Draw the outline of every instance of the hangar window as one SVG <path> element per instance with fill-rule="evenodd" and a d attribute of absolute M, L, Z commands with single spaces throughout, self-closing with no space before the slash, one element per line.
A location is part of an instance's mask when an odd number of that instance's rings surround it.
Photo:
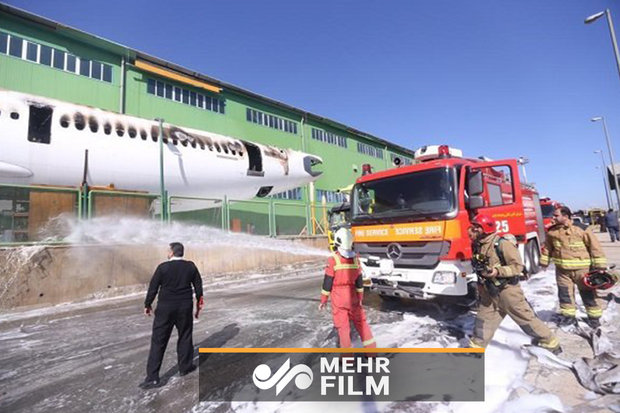
<path fill-rule="evenodd" d="M 102 65 L 101 63 L 96 61 L 92 61 L 91 66 L 91 77 L 94 79 L 101 80 L 102 70 Z"/>
<path fill-rule="evenodd" d="M 81 58 L 80 57 L 79 74 L 81 75 L 89 77 L 90 75 L 90 60 Z"/>
<path fill-rule="evenodd" d="M 64 70 L 65 62 L 65 52 L 62 51 L 54 48 L 53 53 L 53 67 L 54 67 L 58 69 Z"/>
<path fill-rule="evenodd" d="M 360 142 L 357 143 L 357 148 L 358 152 L 363 154 L 381 159 L 383 159 L 383 150 L 367 144 Z"/>
<path fill-rule="evenodd" d="M 77 112 L 79 113 L 75 113 L 74 118 L 74 124 L 77 130 L 83 130 L 85 127 L 85 119 L 82 113 Z"/>
<path fill-rule="evenodd" d="M 10 36 L 9 51 L 9 55 L 20 58 L 22 57 L 23 41 L 23 39 L 17 36 L 12 35 Z"/>
<path fill-rule="evenodd" d="M 278 199 L 300 200 L 302 199 L 302 189 L 303 188 L 300 187 L 290 190 L 278 193 L 271 195 L 271 198 Z"/>
<path fill-rule="evenodd" d="M 316 128 L 312 128 L 312 138 L 316 140 L 324 142 L 342 147 L 347 149 L 347 141 L 346 137 L 342 136 Z"/>
<path fill-rule="evenodd" d="M 75 73 L 76 69 L 76 56 L 69 54 L 67 54 L 66 69 L 66 70 L 70 72 Z"/>
<path fill-rule="evenodd" d="M 41 45 L 40 48 L 40 52 L 39 63 L 43 65 L 51 66 L 52 60 L 52 48 L 48 46 Z"/>
<path fill-rule="evenodd" d="M 50 144 L 51 128 L 53 109 L 49 106 L 38 106 L 30 105 L 29 116 L 28 141 L 37 143 Z"/>
<path fill-rule="evenodd" d="M 7 53 L 8 39 L 8 35 L 5 33 L 0 32 L 0 53 L 6 54 Z"/>
<path fill-rule="evenodd" d="M 39 64 L 53 67 L 60 70 L 78 74 L 111 83 L 112 81 L 112 66 L 98 61 L 81 58 L 78 66 L 76 56 L 68 54 L 66 51 L 55 49 L 49 46 L 25 40 L 20 37 L 3 32 L 0 32 L 0 53 L 7 54 L 22 59 Z"/>
<path fill-rule="evenodd" d="M 274 115 L 270 115 L 266 113 L 256 110 L 250 108 L 246 108 L 246 121 L 254 123 L 293 134 L 297 134 L 297 123 Z"/>
<path fill-rule="evenodd" d="M 147 79 L 147 93 L 160 97 L 189 105 L 195 107 L 211 111 L 218 113 L 225 114 L 225 104 L 224 100 L 204 95 L 191 90 L 171 85 L 162 81 L 153 79 Z"/>
<path fill-rule="evenodd" d="M 103 81 L 110 83 L 112 82 L 112 66 L 105 64 L 103 64 Z"/>
<path fill-rule="evenodd" d="M 26 59 L 28 60 L 36 63 L 38 60 L 38 45 L 34 43 L 31 42 L 27 42 Z"/>

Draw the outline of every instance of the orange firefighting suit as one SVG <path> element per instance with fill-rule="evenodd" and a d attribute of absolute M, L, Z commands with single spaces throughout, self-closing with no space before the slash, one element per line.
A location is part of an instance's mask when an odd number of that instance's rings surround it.
<path fill-rule="evenodd" d="M 350 325 L 351 319 L 361 338 L 363 346 L 369 348 L 375 348 L 376 344 L 366 319 L 365 313 L 361 304 L 363 296 L 363 284 L 361 267 L 357 256 L 350 258 L 344 258 L 336 251 L 328 260 L 321 293 L 321 303 L 326 303 L 331 295 L 333 322 L 338 332 L 340 348 L 351 348 Z"/>

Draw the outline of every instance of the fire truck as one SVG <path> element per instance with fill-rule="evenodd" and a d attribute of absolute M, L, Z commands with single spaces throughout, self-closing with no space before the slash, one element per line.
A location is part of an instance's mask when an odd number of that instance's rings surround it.
<path fill-rule="evenodd" d="M 556 201 L 552 200 L 548 197 L 540 199 L 541 208 L 543 219 L 543 224 L 546 232 L 553 224 L 553 214 L 554 210 L 562 206 L 562 204 Z"/>
<path fill-rule="evenodd" d="M 528 273 L 533 274 L 539 271 L 540 247 L 545 236 L 538 192 L 531 186 L 520 184 L 516 159 L 493 161 L 486 158 L 470 159 L 463 157 L 460 150 L 445 145 L 420 147 L 415 153 L 415 164 L 374 173 L 365 165 L 363 175 L 357 179 L 352 192 L 351 209 L 351 221 L 356 250 L 360 255 L 366 284 L 383 298 L 439 299 L 460 304 L 471 304 L 477 295 L 477 276 L 473 273 L 470 261 L 472 252 L 467 230 L 473 215 L 480 212 L 490 215 L 496 220 L 498 234 L 512 234 L 516 239 Z"/>

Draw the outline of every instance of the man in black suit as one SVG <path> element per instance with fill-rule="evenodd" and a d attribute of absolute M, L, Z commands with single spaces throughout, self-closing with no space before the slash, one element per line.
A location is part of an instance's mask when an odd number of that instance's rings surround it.
<path fill-rule="evenodd" d="M 150 282 L 144 305 L 144 314 L 150 317 L 153 312 L 151 306 L 159 290 L 158 304 L 155 313 L 150 351 L 147 364 L 147 375 L 145 381 L 139 385 L 142 389 L 157 388 L 160 384 L 159 372 L 165 352 L 173 327 L 176 326 L 178 333 L 177 353 L 180 375 L 183 376 L 195 370 L 197 366 L 192 363 L 193 355 L 193 349 L 192 334 L 193 330 L 192 309 L 192 285 L 196 298 L 196 310 L 195 317 L 197 318 L 204 305 L 202 282 L 200 274 L 194 263 L 183 259 L 184 249 L 182 243 L 174 242 L 169 245 L 168 261 L 160 264 L 157 268 Z"/>

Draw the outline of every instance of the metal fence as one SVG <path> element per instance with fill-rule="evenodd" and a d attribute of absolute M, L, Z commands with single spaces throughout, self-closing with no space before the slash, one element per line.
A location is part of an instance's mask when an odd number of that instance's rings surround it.
<path fill-rule="evenodd" d="M 324 235 L 327 229 L 327 213 L 332 205 L 317 204 L 311 205 L 302 202 L 270 199 L 239 200 L 170 196 L 167 200 L 167 208 L 163 217 L 159 195 L 149 193 L 94 189 L 84 193 L 79 189 L 47 186 L 25 186 L 0 184 L 0 245 L 22 245 L 32 243 L 55 243 L 63 239 L 63 229 L 55 225 L 59 217 L 67 217 L 75 219 L 89 219 L 107 216 L 129 216 L 173 222 L 183 222 L 208 226 L 225 230 L 274 237 L 279 236 Z"/>
<path fill-rule="evenodd" d="M 47 240 L 50 243 L 55 243 L 57 238 L 61 238 L 63 234 L 58 234 L 58 229 L 54 227 L 58 217 L 63 216 L 82 218 L 82 208 L 80 207 L 82 195 L 79 189 L 41 186 L 23 186 L 3 184 L 0 187 L 0 243 L 4 245 L 20 245 Z"/>

